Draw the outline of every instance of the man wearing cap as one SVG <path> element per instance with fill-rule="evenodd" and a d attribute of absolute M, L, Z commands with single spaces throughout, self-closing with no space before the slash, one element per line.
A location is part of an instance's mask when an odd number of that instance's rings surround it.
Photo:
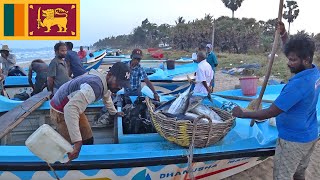
<path fill-rule="evenodd" d="M 50 111 L 51 120 L 56 126 L 59 133 L 68 141 L 74 144 L 74 151 L 68 154 L 69 159 L 72 160 L 78 157 L 82 145 L 84 144 L 88 145 L 94 142 L 92 131 L 87 118 L 84 112 L 88 105 L 102 98 L 105 105 L 111 115 L 116 115 L 124 116 L 123 112 L 117 112 L 116 108 L 115 108 L 111 98 L 111 94 L 115 93 L 124 87 L 130 87 L 130 69 L 126 64 L 119 62 L 112 66 L 106 76 L 93 69 L 87 73 L 69 81 L 61 86 L 50 101 L 51 106 Z"/>
<path fill-rule="evenodd" d="M 216 56 L 212 49 L 212 45 L 211 44 L 207 44 L 206 47 L 207 57 L 207 61 L 211 66 L 214 73 L 215 73 L 215 67 L 219 66 L 218 65 L 218 61 Z M 213 90 L 214 86 L 214 75 L 213 78 L 211 82 L 213 83 L 211 85 Z"/>
<path fill-rule="evenodd" d="M 154 99 L 158 101 L 159 101 L 159 96 L 155 90 L 155 89 L 151 82 L 148 78 L 146 73 L 144 69 L 141 67 L 140 62 L 143 56 L 142 51 L 139 49 L 135 49 L 132 51 L 131 58 L 132 59 L 129 63 L 129 64 L 131 71 L 130 81 L 131 87 L 127 88 L 125 88 L 125 94 L 131 96 L 137 96 L 141 95 L 141 80 L 145 80 L 144 81 L 149 88 L 151 89 L 154 94 Z"/>
<path fill-rule="evenodd" d="M 15 66 L 16 62 L 16 57 L 15 55 L 10 53 L 9 50 L 10 52 L 8 45 L 3 45 L 0 51 L 1 55 L 0 59 L 0 63 L 2 63 L 2 65 L 3 75 L 6 76 L 8 75 L 8 72 L 11 67 Z"/>

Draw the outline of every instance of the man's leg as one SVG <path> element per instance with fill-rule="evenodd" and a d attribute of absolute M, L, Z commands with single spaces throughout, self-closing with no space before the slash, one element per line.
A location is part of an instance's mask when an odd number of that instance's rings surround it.
<path fill-rule="evenodd" d="M 295 173 L 293 177 L 294 177 L 294 180 L 304 180 L 305 178 L 305 172 L 309 164 L 310 160 L 310 158 L 315 148 L 315 147 L 317 140 L 309 143 L 304 143 L 301 148 L 304 149 L 303 154 L 304 152 L 304 156 L 299 164 Z M 320 177 L 316 178 L 317 179 Z"/>
<path fill-rule="evenodd" d="M 274 169 L 273 174 L 274 180 L 291 180 L 296 172 L 299 165 L 304 159 L 306 155 L 310 149 L 310 143 L 297 143 L 284 140 L 280 138 L 277 140 L 277 144 L 274 159 Z M 298 173 L 302 173 L 302 170 L 301 172 Z M 303 173 L 304 175 L 304 170 Z"/>
<path fill-rule="evenodd" d="M 82 136 L 82 141 L 84 145 L 92 145 L 94 142 L 92 130 L 88 120 L 85 114 L 83 113 L 81 114 L 80 115 L 79 124 L 81 136 Z"/>

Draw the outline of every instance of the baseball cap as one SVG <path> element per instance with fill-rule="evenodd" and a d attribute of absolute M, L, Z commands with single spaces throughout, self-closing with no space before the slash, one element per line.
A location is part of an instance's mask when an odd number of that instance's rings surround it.
<path fill-rule="evenodd" d="M 206 47 L 211 49 L 212 47 L 212 45 L 211 44 L 207 44 Z"/>
<path fill-rule="evenodd" d="M 109 72 L 110 72 L 116 77 L 117 81 L 122 87 L 129 88 L 130 86 L 130 70 L 129 66 L 121 62 L 117 62 L 110 68 Z"/>
<path fill-rule="evenodd" d="M 141 59 L 143 55 L 142 56 L 142 51 L 139 49 L 135 49 L 132 51 L 131 58 L 134 59 Z"/>

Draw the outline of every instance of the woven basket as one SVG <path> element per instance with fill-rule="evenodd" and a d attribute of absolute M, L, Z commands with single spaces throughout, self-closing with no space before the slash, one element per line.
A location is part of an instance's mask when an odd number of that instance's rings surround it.
<path fill-rule="evenodd" d="M 206 116 L 200 116 L 192 122 L 188 120 L 176 120 L 176 118 L 170 118 L 160 112 L 154 112 L 155 107 L 148 97 L 146 99 L 146 103 L 150 114 L 151 120 L 157 132 L 163 137 L 169 141 L 177 144 L 184 147 L 189 147 L 192 143 L 192 139 L 194 137 L 193 146 L 199 148 L 206 147 L 215 143 L 222 139 L 230 130 L 235 124 L 235 118 L 231 114 L 226 111 L 216 108 L 212 108 L 221 118 L 225 123 L 213 123 L 210 121 L 206 124 L 197 124 L 198 120 L 204 117 L 210 119 Z"/>

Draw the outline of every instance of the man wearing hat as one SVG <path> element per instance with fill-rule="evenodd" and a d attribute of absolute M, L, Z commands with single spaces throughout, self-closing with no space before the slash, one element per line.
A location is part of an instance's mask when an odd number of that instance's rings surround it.
<path fill-rule="evenodd" d="M 139 49 L 135 49 L 132 51 L 131 58 L 132 59 L 129 63 L 130 68 L 131 70 L 130 83 L 131 87 L 127 88 L 125 88 L 125 94 L 131 96 L 140 96 L 141 94 L 141 80 L 145 80 L 144 81 L 149 88 L 151 89 L 154 94 L 154 99 L 158 101 L 159 101 L 159 96 L 155 90 L 155 89 L 151 82 L 148 78 L 146 73 L 144 69 L 141 67 L 140 62 L 143 56 L 142 51 Z"/>
<path fill-rule="evenodd" d="M 207 61 L 211 66 L 214 73 L 215 73 L 215 67 L 218 66 L 218 61 L 216 56 L 212 49 L 212 45 L 211 44 L 207 44 L 206 47 L 207 57 Z M 214 87 L 214 75 L 213 78 L 211 82 L 212 82 L 211 87 L 212 85 L 212 91 Z"/>
<path fill-rule="evenodd" d="M 110 114 L 124 116 L 123 112 L 117 112 L 111 98 L 111 94 L 116 92 L 123 88 L 130 87 L 130 69 L 126 64 L 119 62 L 112 66 L 110 70 L 106 75 L 102 74 L 95 70 L 92 70 L 67 82 L 60 87 L 53 97 L 50 102 L 51 107 L 50 110 L 51 121 L 55 124 L 59 133 L 68 141 L 74 144 L 74 151 L 68 154 L 69 159 L 72 160 L 78 157 L 82 144 L 87 144 L 85 145 L 93 144 L 94 140 L 91 128 L 87 118 L 84 112 L 88 105 L 102 98 L 105 105 Z"/>
<path fill-rule="evenodd" d="M 15 66 L 16 62 L 16 56 L 13 54 L 12 54 L 9 52 L 10 50 L 8 46 L 9 45 L 3 45 L 0 51 L 1 55 L 0 59 L 0 63 L 2 63 L 2 65 L 3 75 L 6 76 L 8 75 L 8 72 L 11 67 Z"/>

